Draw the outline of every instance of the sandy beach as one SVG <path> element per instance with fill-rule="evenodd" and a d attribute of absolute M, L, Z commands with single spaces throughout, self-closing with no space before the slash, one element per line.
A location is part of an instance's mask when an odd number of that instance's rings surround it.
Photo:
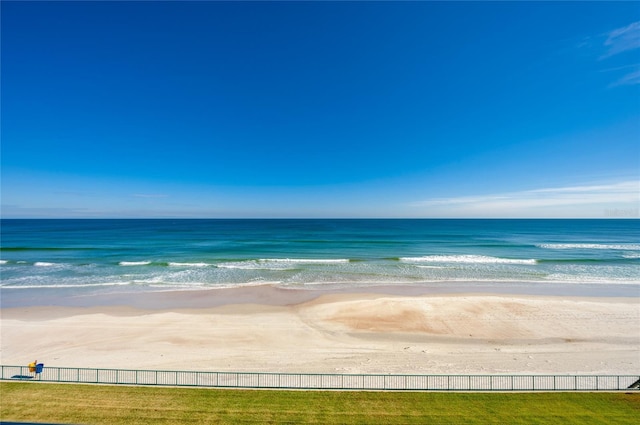
<path fill-rule="evenodd" d="M 357 293 L 290 291 L 274 288 L 246 288 L 241 290 L 190 291 L 128 296 L 121 299 L 105 299 L 88 307 L 69 305 L 3 308 L 1 312 L 1 363 L 5 365 L 25 365 L 35 359 L 50 366 L 104 368 L 231 371 L 345 373 L 466 374 L 515 373 L 586 374 L 637 374 L 640 370 L 640 297 L 576 297 L 518 294 L 459 293 L 453 294 L 386 293 L 382 291 Z"/>

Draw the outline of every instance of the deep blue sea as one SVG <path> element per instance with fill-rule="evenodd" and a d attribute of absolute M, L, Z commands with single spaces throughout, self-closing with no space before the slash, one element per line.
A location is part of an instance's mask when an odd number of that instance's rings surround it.
<path fill-rule="evenodd" d="M 586 284 L 635 285 L 640 284 L 640 220 L 574 220 L 348 219 L 271 219 L 267 220 L 181 219 L 29 220 L 3 219 L 1 225 L 0 287 L 3 296 L 31 290 L 61 290 L 76 294 L 215 288 L 270 284 L 284 287 L 311 288 L 387 285 L 426 285 L 435 283 L 454 286 L 462 282 L 469 284 L 487 282 L 498 285 L 516 283 L 582 285 Z"/>

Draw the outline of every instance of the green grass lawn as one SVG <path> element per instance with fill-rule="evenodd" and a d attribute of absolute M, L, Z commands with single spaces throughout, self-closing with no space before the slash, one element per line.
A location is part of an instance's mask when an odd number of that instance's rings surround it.
<path fill-rule="evenodd" d="M 236 423 L 403 424 L 411 423 L 462 424 L 508 423 L 539 424 L 555 423 L 570 424 L 637 424 L 640 416 L 640 393 L 457 393 L 421 392 L 310 391 L 240 390 L 111 386 L 64 384 L 1 382 L 0 387 L 0 420 L 76 424 L 166 424 L 189 423 L 200 424 Z"/>

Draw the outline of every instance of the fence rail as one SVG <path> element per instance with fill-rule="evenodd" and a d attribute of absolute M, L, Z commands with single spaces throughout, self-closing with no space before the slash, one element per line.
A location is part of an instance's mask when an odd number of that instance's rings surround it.
<path fill-rule="evenodd" d="M 45 367 L 40 374 L 31 373 L 28 366 L 10 366 L 0 365 L 0 380 L 32 380 L 52 382 L 139 385 L 233 388 L 359 390 L 436 391 L 615 391 L 633 388 L 637 389 L 640 384 L 640 375 L 382 375 L 283 373 L 222 372 L 190 371 L 139 370 Z"/>

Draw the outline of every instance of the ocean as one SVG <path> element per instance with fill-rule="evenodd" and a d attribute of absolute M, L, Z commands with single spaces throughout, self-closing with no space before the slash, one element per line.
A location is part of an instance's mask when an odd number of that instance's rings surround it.
<path fill-rule="evenodd" d="M 272 285 L 288 288 L 347 288 L 386 285 L 455 287 L 464 284 L 467 288 L 489 284 L 495 287 L 523 284 L 534 287 L 560 285 L 578 288 L 593 285 L 624 287 L 640 295 L 640 220 L 624 219 L 575 220 L 569 219 L 240 219 L 2 219 L 1 224 L 0 289 L 3 301 L 17 296 L 23 299 L 30 293 L 47 291 L 61 295 L 80 295 Z"/>

